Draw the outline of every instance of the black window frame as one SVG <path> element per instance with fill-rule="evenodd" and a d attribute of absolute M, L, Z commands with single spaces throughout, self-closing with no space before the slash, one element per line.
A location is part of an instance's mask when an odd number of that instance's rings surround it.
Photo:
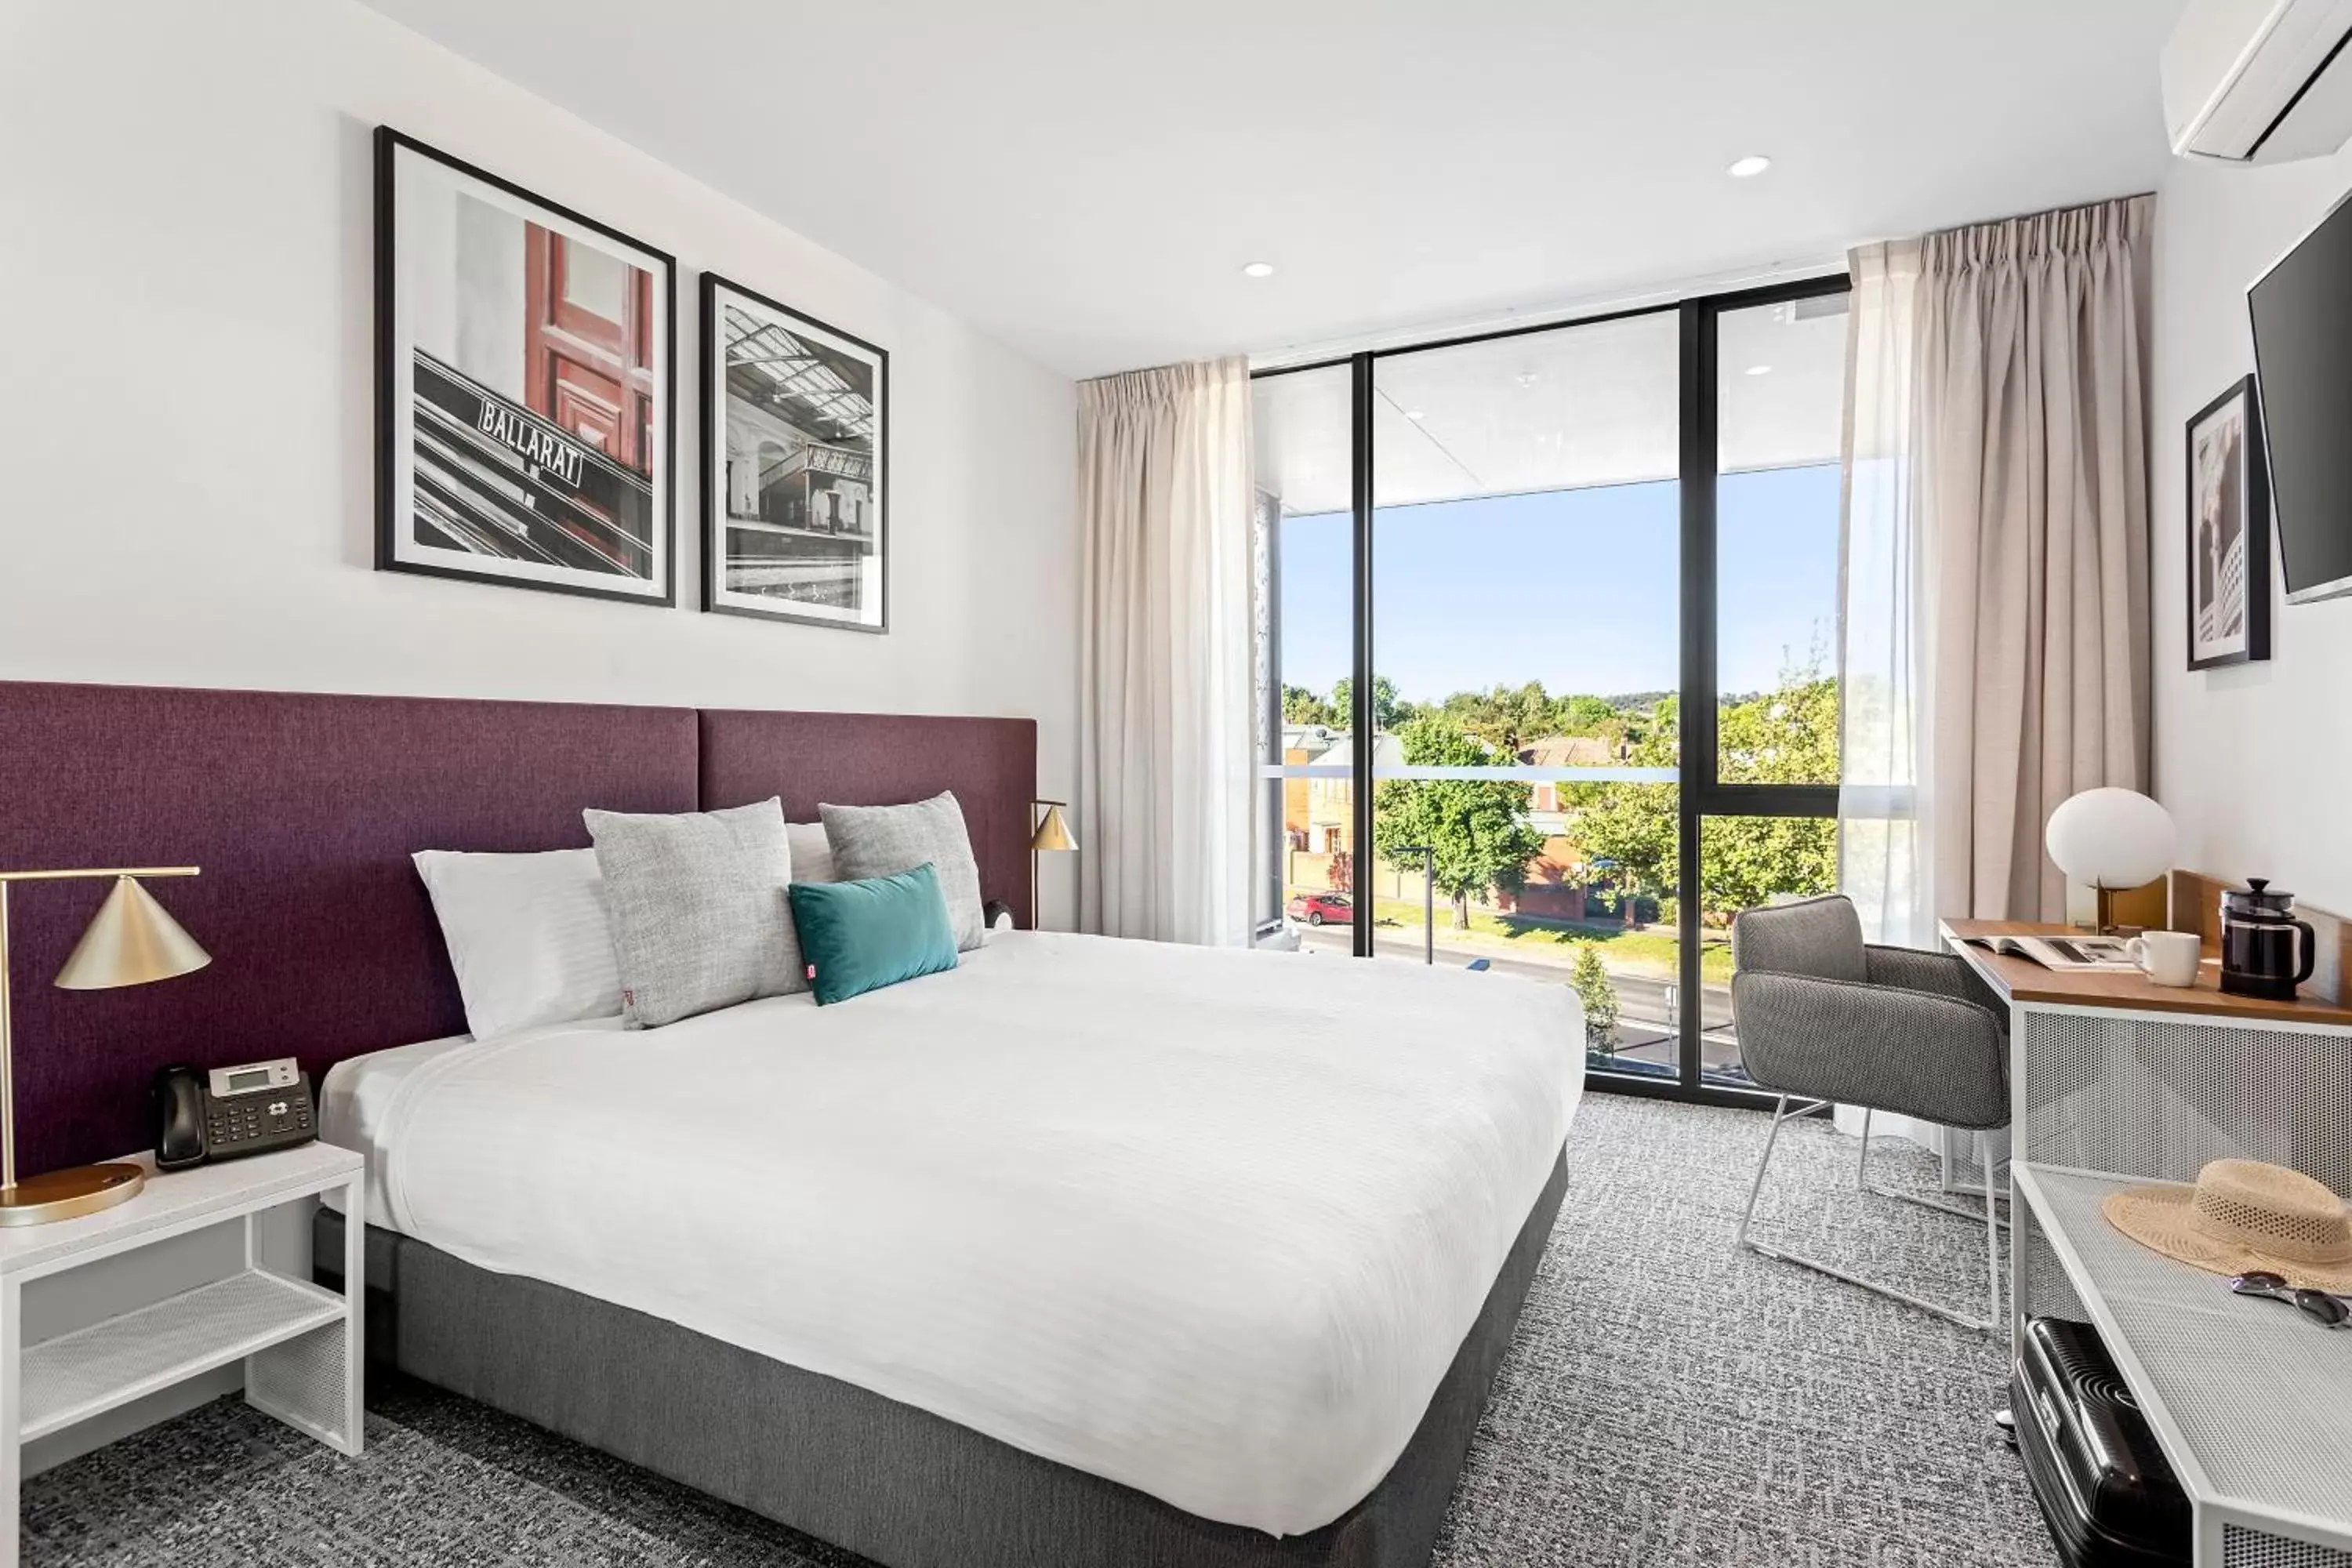
<path fill-rule="evenodd" d="M 1504 329 L 1400 344 L 1252 372 L 1253 381 L 1346 367 L 1350 378 L 1350 504 L 1352 518 L 1351 815 L 1360 856 L 1373 841 L 1375 792 L 1372 777 L 1374 614 L 1373 572 L 1376 472 L 1373 419 L 1376 366 L 1383 359 L 1671 312 L 1678 314 L 1680 626 L 1677 792 L 1679 890 L 1687 896 L 1701 856 L 1701 823 L 1706 817 L 1735 816 L 1828 819 L 1836 817 L 1837 785 L 1728 783 L 1720 778 L 1718 656 L 1719 337 L 1726 312 L 1849 293 L 1850 277 L 1833 272 L 1761 286 Z M 1677 1007 L 1677 1067 L 1674 1078 L 1589 1070 L 1588 1088 L 1747 1109 L 1770 1105 L 1764 1090 L 1706 1081 L 1700 1063 L 1704 1007 L 1701 900 L 1682 895 L 1676 899 L 1680 996 L 1687 1000 Z M 1279 539 L 1269 537 L 1267 616 L 1273 762 L 1281 762 Z M 1372 922 L 1355 921 L 1350 948 L 1358 958 L 1373 956 Z M 1282 808 L 1279 786 L 1266 814 L 1277 837 Z"/>

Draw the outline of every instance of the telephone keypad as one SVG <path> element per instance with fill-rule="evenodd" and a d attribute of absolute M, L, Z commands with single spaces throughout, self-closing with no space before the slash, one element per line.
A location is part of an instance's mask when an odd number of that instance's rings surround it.
<path fill-rule="evenodd" d="M 313 1108 L 306 1083 L 291 1090 L 263 1091 L 225 1100 L 207 1098 L 207 1156 L 213 1158 L 255 1153 L 313 1140 Z"/>

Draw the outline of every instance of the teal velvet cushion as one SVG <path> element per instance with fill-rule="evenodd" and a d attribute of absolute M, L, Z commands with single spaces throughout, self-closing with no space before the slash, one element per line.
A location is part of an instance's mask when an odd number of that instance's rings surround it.
<path fill-rule="evenodd" d="M 819 1005 L 828 1005 L 910 979 L 956 967 L 959 950 L 950 911 L 934 867 L 929 862 L 891 876 L 826 884 L 792 883 L 787 890 L 812 989 Z"/>

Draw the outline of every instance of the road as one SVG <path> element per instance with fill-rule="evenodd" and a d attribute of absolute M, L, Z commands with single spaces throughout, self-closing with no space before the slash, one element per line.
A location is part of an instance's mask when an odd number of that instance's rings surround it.
<path fill-rule="evenodd" d="M 1674 982 L 1649 975 L 1610 975 L 1618 991 L 1618 1057 L 1655 1058 L 1658 1063 L 1674 1063 L 1675 1040 L 1666 1016 L 1665 994 Z M 1710 1069 L 1738 1061 L 1738 1042 L 1731 1038 L 1731 986 L 1708 984 L 1704 991 L 1707 1033 L 1700 1037 L 1700 1058 Z M 1437 963 L 1464 963 L 1482 958 L 1504 973 L 1567 986 L 1568 963 L 1539 963 L 1532 959 L 1505 959 L 1472 947 L 1453 947 L 1437 942 Z M 1324 952 L 1355 952 L 1355 939 L 1346 926 L 1292 926 L 1303 947 L 1317 947 Z M 1381 957 L 1417 964 L 1427 952 L 1420 938 L 1382 930 L 1373 940 Z"/>
<path fill-rule="evenodd" d="M 1673 982 L 1643 974 L 1612 974 L 1623 1016 L 1629 1024 L 1646 1022 L 1663 1024 L 1669 1018 L 1666 992 Z M 1437 962 L 1463 964 L 1476 957 L 1488 957 L 1493 969 L 1542 981 L 1566 983 L 1568 965 L 1493 955 L 1482 950 L 1451 946 L 1441 941 L 1437 945 Z M 1294 926 L 1303 944 L 1346 954 L 1353 950 L 1349 928 Z M 1420 936 L 1381 931 L 1375 935 L 1378 955 L 1420 962 L 1426 950 Z M 1705 1026 L 1710 1030 L 1730 1024 L 1730 997 L 1727 985 L 1709 984 L 1704 987 Z"/>

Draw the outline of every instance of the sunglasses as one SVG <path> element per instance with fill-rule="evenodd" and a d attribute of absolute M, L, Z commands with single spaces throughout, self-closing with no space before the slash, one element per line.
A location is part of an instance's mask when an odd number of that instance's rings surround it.
<path fill-rule="evenodd" d="M 2322 1325 L 2331 1329 L 2344 1326 L 2352 1317 L 2352 1309 L 2338 1296 L 2317 1289 L 2291 1288 L 2284 1277 L 2270 1271 L 2257 1271 L 2236 1276 L 2231 1281 L 2231 1289 L 2240 1295 L 2265 1298 L 2291 1304 Z"/>

